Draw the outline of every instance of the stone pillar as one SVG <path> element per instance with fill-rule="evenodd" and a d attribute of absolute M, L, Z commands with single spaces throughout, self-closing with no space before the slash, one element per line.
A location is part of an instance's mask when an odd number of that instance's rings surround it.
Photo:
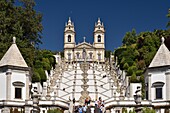
<path fill-rule="evenodd" d="M 129 85 L 129 77 L 125 75 L 125 86 L 128 87 Z"/>
<path fill-rule="evenodd" d="M 43 87 L 42 91 L 43 89 L 42 93 L 41 100 L 46 100 L 47 90 L 47 83 L 45 82 L 43 82 Z"/>
<path fill-rule="evenodd" d="M 151 81 L 151 74 L 148 74 L 148 100 L 151 100 L 151 93 L 152 95 L 151 90 L 151 84 L 152 86 Z"/>
<path fill-rule="evenodd" d="M 165 73 L 166 77 L 166 100 L 170 100 L 170 70 L 169 70 Z"/>
<path fill-rule="evenodd" d="M 29 98 L 30 92 L 29 82 L 30 84 L 29 75 L 30 74 L 26 74 L 26 100 L 30 99 Z"/>
<path fill-rule="evenodd" d="M 11 76 L 12 72 L 11 69 L 8 69 L 6 73 L 6 88 L 7 100 L 10 100 L 11 98 L 11 83 L 12 85 L 11 80 Z"/>
<path fill-rule="evenodd" d="M 93 61 L 97 61 L 96 54 L 97 54 L 96 49 L 93 54 Z"/>

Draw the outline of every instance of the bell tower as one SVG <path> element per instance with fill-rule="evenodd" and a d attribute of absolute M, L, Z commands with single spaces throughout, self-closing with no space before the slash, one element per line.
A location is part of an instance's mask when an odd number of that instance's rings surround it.
<path fill-rule="evenodd" d="M 65 26 L 64 35 L 64 55 L 66 59 L 67 60 L 71 61 L 74 57 L 74 48 L 76 44 L 75 41 L 75 33 L 74 26 L 73 21 L 72 23 L 70 16 L 69 19 Z"/>
<path fill-rule="evenodd" d="M 72 21 L 71 23 L 71 19 L 69 16 L 69 19 L 65 26 L 64 35 L 64 48 L 74 48 L 75 44 L 75 34 L 74 25 Z"/>
<path fill-rule="evenodd" d="M 94 34 L 94 46 L 97 48 L 105 48 L 105 43 L 104 45 L 105 41 L 105 31 L 103 23 L 102 24 L 99 17 L 97 23 L 95 23 Z"/>
<path fill-rule="evenodd" d="M 94 34 L 94 44 L 93 44 L 96 49 L 95 54 L 95 56 L 94 56 L 96 60 L 96 61 L 100 62 L 104 62 L 105 57 L 104 59 L 105 54 L 104 56 L 105 52 L 105 31 L 103 23 L 102 24 L 99 17 L 97 23 L 95 23 Z"/>

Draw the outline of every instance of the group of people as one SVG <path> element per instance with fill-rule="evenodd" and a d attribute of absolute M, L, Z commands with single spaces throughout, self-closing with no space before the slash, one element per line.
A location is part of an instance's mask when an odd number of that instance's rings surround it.
<path fill-rule="evenodd" d="M 84 101 L 84 105 L 82 107 L 81 105 L 77 107 L 76 111 L 79 113 L 91 113 L 90 105 L 91 99 L 90 97 L 86 98 Z"/>
<path fill-rule="evenodd" d="M 81 105 L 77 108 L 76 112 L 81 113 L 91 113 L 91 111 L 90 106 L 85 105 L 81 106 Z"/>
<path fill-rule="evenodd" d="M 82 105 L 76 106 L 75 105 L 73 110 L 74 112 L 75 113 L 91 113 L 91 108 L 90 104 L 91 100 L 90 98 L 86 98 L 84 101 L 84 104 Z M 105 113 L 105 109 L 104 102 L 100 96 L 98 100 L 96 99 L 95 103 L 93 104 L 95 104 L 94 109 L 94 113 Z M 75 97 L 73 100 L 73 106 L 75 103 Z"/>
<path fill-rule="evenodd" d="M 105 113 L 106 109 L 105 111 L 105 107 L 104 104 L 105 106 L 104 99 L 103 101 L 101 97 L 100 96 L 98 101 L 96 98 L 95 105 L 95 113 Z"/>

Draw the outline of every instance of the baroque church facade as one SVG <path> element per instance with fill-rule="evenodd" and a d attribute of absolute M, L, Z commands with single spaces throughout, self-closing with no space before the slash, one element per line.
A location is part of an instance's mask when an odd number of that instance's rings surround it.
<path fill-rule="evenodd" d="M 168 113 L 170 106 L 170 93 L 169 95 L 170 87 L 170 52 L 167 48 L 164 43 L 164 38 L 162 38 L 162 43 L 148 68 L 145 73 L 145 88 L 146 98 L 141 100 L 141 83 L 129 83 L 129 77 L 127 77 L 125 72 L 119 69 L 116 64 L 116 60 L 111 56 L 109 60 L 104 59 L 105 43 L 105 32 L 103 24 L 99 18 L 95 25 L 94 34 L 94 43 L 90 44 L 85 41 L 79 44 L 75 44 L 75 34 L 74 25 L 70 18 L 65 26 L 64 35 L 64 59 L 62 59 L 60 55 L 55 55 L 57 63 L 55 69 L 51 69 L 49 74 L 46 70 L 47 81 L 43 83 L 43 87 L 40 83 L 31 83 L 31 77 L 32 75 L 30 67 L 29 68 L 19 50 L 16 43 L 17 43 L 13 37 L 13 43 L 0 61 L 0 113 L 11 113 L 17 109 L 17 112 L 23 112 L 28 113 L 32 112 L 39 113 L 47 113 L 47 111 L 51 109 L 58 108 L 62 109 L 66 113 L 74 113 L 74 106 L 84 105 L 86 97 L 91 99 L 90 107 L 91 113 L 97 113 L 95 110 L 95 102 L 98 98 L 102 98 L 104 101 L 105 113 L 122 113 L 126 108 L 127 112 L 134 109 L 136 112 L 140 113 L 141 108 L 148 107 L 156 109 L 156 113 Z M 75 103 L 73 103 L 72 99 L 75 99 Z"/>
<path fill-rule="evenodd" d="M 84 36 L 84 42 L 78 44 L 77 45 L 75 41 L 76 39 L 76 34 L 74 26 L 74 24 L 71 20 L 70 17 L 69 19 L 65 26 L 64 35 L 64 53 L 65 59 L 67 62 L 74 61 L 84 61 L 85 57 L 87 61 L 91 61 L 100 62 L 100 63 L 105 62 L 104 53 L 105 55 L 105 29 L 103 24 L 100 20 L 100 17 L 97 22 L 95 24 L 93 35 L 94 34 L 93 40 L 94 38 L 94 43 L 92 44 L 86 42 Z"/>

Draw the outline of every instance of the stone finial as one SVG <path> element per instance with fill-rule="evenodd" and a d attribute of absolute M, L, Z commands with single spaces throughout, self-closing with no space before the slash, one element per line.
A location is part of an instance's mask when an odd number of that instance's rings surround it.
<path fill-rule="evenodd" d="M 98 23 L 101 23 L 100 18 L 98 18 Z"/>
<path fill-rule="evenodd" d="M 82 37 L 84 38 L 84 43 L 86 39 L 86 37 Z"/>
<path fill-rule="evenodd" d="M 71 17 L 69 17 L 69 21 L 71 22 Z"/>
<path fill-rule="evenodd" d="M 13 37 L 13 44 L 17 43 L 16 42 L 16 37 Z"/>
<path fill-rule="evenodd" d="M 162 44 L 164 44 L 165 38 L 163 36 L 161 39 Z"/>
<path fill-rule="evenodd" d="M 97 25 L 101 25 L 101 21 L 100 18 L 98 18 Z"/>
<path fill-rule="evenodd" d="M 70 16 L 67 23 L 67 25 L 70 25 L 71 27 L 72 23 L 71 18 Z"/>
<path fill-rule="evenodd" d="M 71 23 L 71 17 L 69 17 L 68 22 L 69 23 Z"/>

